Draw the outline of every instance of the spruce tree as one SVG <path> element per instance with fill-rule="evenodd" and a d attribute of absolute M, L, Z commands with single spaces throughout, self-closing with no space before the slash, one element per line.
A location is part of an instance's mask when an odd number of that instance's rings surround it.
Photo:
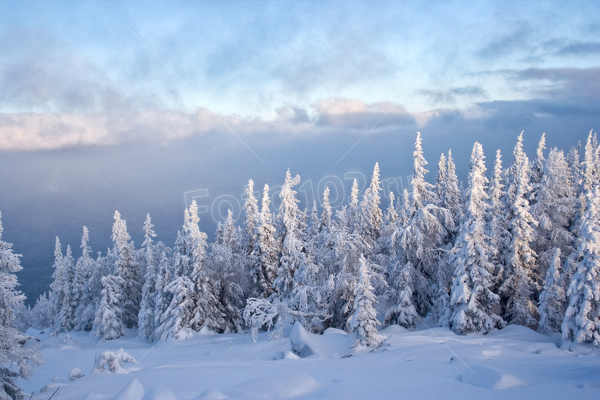
<path fill-rule="evenodd" d="M 58 316 L 64 302 L 65 290 L 66 283 L 64 262 L 63 259 L 63 255 L 60 241 L 58 237 L 56 237 L 54 254 L 55 260 L 53 264 L 53 281 L 50 285 L 50 289 L 49 300 L 52 305 L 53 326 L 59 329 Z"/>
<path fill-rule="evenodd" d="M 377 300 L 373 292 L 374 288 L 371 284 L 371 280 L 373 272 L 368 262 L 362 254 L 359 261 L 359 281 L 356 290 L 356 294 L 353 306 L 353 313 L 350 325 L 351 330 L 357 334 L 358 339 L 354 346 L 366 346 L 372 348 L 379 347 L 386 338 L 379 334 L 376 327 L 381 324 L 376 318 L 377 314 L 375 307 Z"/>
<path fill-rule="evenodd" d="M 257 260 L 257 264 L 253 272 L 253 279 L 257 287 L 256 297 L 261 298 L 269 298 L 273 292 L 273 283 L 276 279 L 279 266 L 280 243 L 276 238 L 276 230 L 273 224 L 273 218 L 269 208 L 270 201 L 269 196 L 269 185 L 264 186 L 260 217 L 260 224 L 258 228 L 258 240 L 254 248 L 254 255 Z"/>
<path fill-rule="evenodd" d="M 127 328 L 132 328 L 137 326 L 138 317 L 140 306 L 143 282 L 144 278 L 140 274 L 140 270 L 136 263 L 134 255 L 135 250 L 132 242 L 127 230 L 126 221 L 122 219 L 118 211 L 115 211 L 114 219 L 115 219 L 112 230 L 112 240 L 114 244 L 114 250 L 117 257 L 116 264 L 116 274 L 122 278 L 123 284 L 122 291 L 120 295 L 122 313 L 122 321 Z"/>
<path fill-rule="evenodd" d="M 76 283 L 78 303 L 75 313 L 75 321 L 74 328 L 77 330 L 82 330 L 91 331 L 95 314 L 94 294 L 91 285 L 93 275 L 96 267 L 96 262 L 90 257 L 91 249 L 88 244 L 89 240 L 89 230 L 84 226 L 82 239 L 81 243 L 82 255 L 77 261 L 75 269 L 76 271 Z"/>
<path fill-rule="evenodd" d="M 515 160 L 512 170 L 511 187 L 509 187 L 508 196 L 511 201 L 509 213 L 509 227 L 511 235 L 510 251 L 505 272 L 506 279 L 499 290 L 505 299 L 505 310 L 504 319 L 510 323 L 523 325 L 534 329 L 537 324 L 537 309 L 532 299 L 536 288 L 536 280 L 533 275 L 537 256 L 530 246 L 533 239 L 534 226 L 538 225 L 529 212 L 529 203 L 528 199 L 531 188 L 529 178 L 529 161 L 522 148 L 523 133 L 521 133 L 514 151 Z"/>
<path fill-rule="evenodd" d="M 102 288 L 100 304 L 96 313 L 93 328 L 91 333 L 93 337 L 100 338 L 104 340 L 111 340 L 116 339 L 124 335 L 124 326 L 122 318 L 123 314 L 123 310 L 121 306 L 123 294 L 122 289 L 125 283 L 122 277 L 117 275 L 108 275 L 101 278 Z"/>
<path fill-rule="evenodd" d="M 22 306 L 25 298 L 17 289 L 18 283 L 15 273 L 21 270 L 20 259 L 21 255 L 13 253 L 12 244 L 2 240 L 3 230 L 0 213 L 0 399 L 22 400 L 24 396 L 17 382 L 17 378 L 28 378 L 35 367 L 41 364 L 42 359 L 35 348 L 23 346 L 24 338 L 18 331 L 16 326 L 15 311 Z"/>
<path fill-rule="evenodd" d="M 474 332 L 487 333 L 495 328 L 500 328 L 504 326 L 504 320 L 493 312 L 499 303 L 499 296 L 492 291 L 494 284 L 493 278 L 494 266 L 490 261 L 490 256 L 492 252 L 485 229 L 485 216 L 488 209 L 486 189 L 488 181 L 485 174 L 484 156 L 482 146 L 476 142 L 471 156 L 469 178 L 469 195 L 465 219 L 460 228 L 459 235 L 453 248 L 450 263 L 454 270 L 453 277 L 452 292 L 450 300 L 450 317 L 449 324 L 452 330 L 460 334 Z"/>
<path fill-rule="evenodd" d="M 490 206 L 487 221 L 487 234 L 490 239 L 490 245 L 492 252 L 490 260 L 495 266 L 494 272 L 495 280 L 495 286 L 498 287 L 503 283 L 503 276 L 508 261 L 510 242 L 510 234 L 506 217 L 508 213 L 504 200 L 506 196 L 504 189 L 504 183 L 502 163 L 500 150 L 497 150 L 493 174 L 489 187 L 489 202 Z"/>
<path fill-rule="evenodd" d="M 538 311 L 540 315 L 540 320 L 538 328 L 538 332 L 546 334 L 550 334 L 560 331 L 565 312 L 565 293 L 561 285 L 561 253 L 560 248 L 556 247 L 550 267 L 547 272 L 542 293 L 540 295 L 540 301 Z"/>
<path fill-rule="evenodd" d="M 280 265 L 273 285 L 281 298 L 285 299 L 290 296 L 296 285 L 294 275 L 296 271 L 305 260 L 304 245 L 302 232 L 304 228 L 297 203 L 300 202 L 295 198 L 296 192 L 292 188 L 300 182 L 300 178 L 297 174 L 293 179 L 288 169 L 284 184 L 280 193 L 281 201 L 278 217 L 278 235 L 282 244 L 282 250 L 280 260 Z"/>
<path fill-rule="evenodd" d="M 577 269 L 568 288 L 569 303 L 562 326 L 563 339 L 574 342 L 592 342 L 595 346 L 600 347 L 600 185 L 597 183 L 584 194 L 587 200 L 585 212 L 583 216 L 577 243 L 576 263 Z"/>
<path fill-rule="evenodd" d="M 157 276 L 157 263 L 153 238 L 157 236 L 153 229 L 154 225 L 151 222 L 150 214 L 147 214 L 144 226 L 144 241 L 141 250 L 142 255 L 141 260 L 145 265 L 145 281 L 142 290 L 142 296 L 140 304 L 140 310 L 138 316 L 138 336 L 143 339 L 151 340 L 156 328 L 154 324 L 155 295 Z"/>

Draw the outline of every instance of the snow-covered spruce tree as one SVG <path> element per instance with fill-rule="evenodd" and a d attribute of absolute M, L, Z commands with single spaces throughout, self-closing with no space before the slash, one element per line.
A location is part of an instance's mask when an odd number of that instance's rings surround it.
<path fill-rule="evenodd" d="M 353 306 L 353 313 L 350 325 L 351 331 L 357 334 L 358 339 L 354 346 L 365 346 L 371 348 L 379 347 L 386 338 L 378 333 L 377 327 L 381 323 L 376 319 L 377 314 L 375 307 L 377 300 L 373 292 L 374 288 L 371 284 L 371 277 L 373 273 L 369 264 L 362 254 L 359 260 L 359 281 L 356 290 L 356 294 Z"/>
<path fill-rule="evenodd" d="M 398 215 L 398 221 L 399 227 L 404 228 L 406 227 L 409 221 L 410 209 L 410 195 L 407 189 L 403 189 L 402 198 L 399 198 L 397 207 Z"/>
<path fill-rule="evenodd" d="M 435 191 L 437 196 L 436 203 L 437 205 L 442 206 L 443 202 L 444 202 L 445 192 L 447 185 L 447 169 L 446 158 L 443 152 L 438 162 L 438 169 L 435 186 Z"/>
<path fill-rule="evenodd" d="M 286 178 L 280 193 L 281 201 L 278 217 L 278 236 L 282 244 L 282 248 L 279 267 L 276 278 L 273 285 L 281 300 L 289 298 L 296 285 L 294 275 L 297 269 L 305 262 L 306 254 L 304 253 L 303 232 L 304 228 L 297 203 L 300 201 L 295 198 L 296 192 L 292 188 L 299 183 L 300 179 L 299 174 L 292 178 L 289 169 L 286 173 Z"/>
<path fill-rule="evenodd" d="M 481 145 L 477 141 L 473 148 L 470 162 L 468 202 L 465 218 L 459 229 L 459 234 L 453 248 L 450 263 L 454 271 L 453 276 L 452 292 L 450 300 L 450 315 L 449 326 L 455 333 L 462 334 L 477 332 L 485 334 L 496 328 L 504 327 L 504 320 L 493 312 L 499 302 L 499 296 L 492 291 L 494 284 L 493 276 L 494 266 L 490 261 L 490 256 L 492 252 L 485 229 L 485 216 L 488 209 L 486 189 L 488 181 L 485 175 L 484 153 Z"/>
<path fill-rule="evenodd" d="M 543 151 L 546 149 L 545 144 L 545 133 L 543 133 L 538 144 L 536 152 L 536 157 L 532 165 L 530 181 L 531 187 L 532 187 L 529 200 L 532 207 L 539 200 L 537 199 L 544 175 L 544 169 L 546 161 Z"/>
<path fill-rule="evenodd" d="M 169 307 L 171 303 L 172 299 L 171 293 L 166 291 L 166 287 L 172 282 L 173 278 L 172 268 L 173 268 L 171 257 L 169 257 L 170 249 L 166 248 L 160 251 L 159 263 L 158 264 L 155 288 L 154 308 L 153 313 L 155 331 L 149 339 L 153 341 L 161 339 L 158 333 L 161 326 L 161 318 Z"/>
<path fill-rule="evenodd" d="M 74 329 L 80 330 L 91 331 L 95 315 L 95 310 L 96 306 L 93 295 L 94 295 L 91 285 L 92 278 L 97 263 L 90 257 L 91 249 L 88 244 L 89 240 L 89 230 L 84 226 L 82 239 L 81 243 L 82 255 L 77 261 L 75 269 L 76 275 L 75 281 L 76 283 L 78 303 L 75 312 L 75 318 Z"/>
<path fill-rule="evenodd" d="M 191 312 L 195 306 L 195 285 L 189 277 L 185 276 L 178 276 L 163 289 L 171 301 L 160 316 L 160 322 L 154 334 L 155 340 L 165 340 L 169 338 L 182 339 L 187 339 L 192 333 L 191 322 L 192 316 Z"/>
<path fill-rule="evenodd" d="M 42 359 L 35 348 L 23 346 L 24 338 L 16 329 L 15 310 L 23 306 L 24 296 L 16 289 L 18 282 L 15 273 L 21 270 L 20 259 L 21 255 L 15 254 L 12 249 L 12 244 L 2 240 L 3 227 L 0 219 L 0 399 L 22 400 L 24 396 L 21 389 L 16 382 L 17 378 L 27 378 L 31 375 L 32 369 L 41 364 Z"/>
<path fill-rule="evenodd" d="M 234 224 L 232 211 L 228 209 L 228 216 L 223 224 L 219 223 L 217 229 L 215 241 L 212 245 L 212 249 L 209 261 L 211 271 L 219 277 L 220 297 L 220 301 L 224 309 L 226 316 L 226 326 L 224 330 L 226 333 L 233 332 L 241 332 L 243 323 L 240 311 L 244 308 L 244 293 L 242 288 L 248 279 L 244 265 L 246 252 L 241 243 L 242 232 L 237 229 Z"/>
<path fill-rule="evenodd" d="M 260 299 L 267 298 L 273 293 L 273 283 L 276 279 L 279 266 L 280 244 L 276 238 L 276 230 L 272 222 L 273 218 L 269 208 L 270 201 L 269 196 L 269 185 L 264 186 L 260 218 L 260 223 L 258 227 L 257 234 L 258 238 L 253 251 L 254 258 L 256 256 L 257 263 L 253 272 L 253 280 L 257 288 L 256 297 Z"/>
<path fill-rule="evenodd" d="M 561 285 L 561 252 L 558 246 L 555 250 L 553 259 L 547 272 L 542 293 L 540 295 L 540 300 L 538 310 L 540 317 L 538 328 L 538 332 L 546 334 L 551 334 L 555 332 L 560 332 L 562 322 L 564 318 L 565 310 L 565 293 Z"/>
<path fill-rule="evenodd" d="M 56 317 L 56 324 L 58 328 L 64 329 L 69 331 L 73 329 L 75 320 L 75 312 L 79 299 L 75 298 L 78 292 L 75 288 L 75 277 L 76 279 L 75 263 L 70 246 L 71 245 L 67 245 L 66 253 L 62 260 L 64 272 L 63 301 Z"/>
<path fill-rule="evenodd" d="M 153 229 L 154 225 L 151 223 L 151 219 L 148 213 L 143 227 L 144 231 L 144 241 L 140 250 L 140 260 L 145 266 L 145 281 L 142 290 L 142 296 L 140 304 L 140 310 L 138 316 L 138 336 L 143 339 L 151 340 L 156 328 L 154 324 L 154 315 L 156 291 L 157 272 L 158 262 L 153 243 L 153 238 L 157 236 Z"/>
<path fill-rule="evenodd" d="M 422 315 L 426 315 L 430 310 L 434 302 L 440 293 L 436 278 L 441 259 L 444 255 L 440 249 L 447 241 L 454 224 L 452 213 L 448 210 L 433 204 L 435 197 L 432 191 L 434 186 L 425 181 L 425 174 L 429 171 L 424 168 L 427 163 L 423 156 L 420 133 L 418 133 L 414 152 L 414 166 L 410 197 L 409 220 L 405 227 L 392 234 L 393 238 L 390 246 L 399 246 L 398 254 L 404 258 L 398 261 L 402 266 L 409 262 L 414 266 L 417 273 L 415 277 L 413 292 L 413 302 L 418 312 Z M 436 282 L 435 286 L 430 284 Z"/>
<path fill-rule="evenodd" d="M 337 212 L 337 220 L 340 222 L 333 226 L 330 235 L 331 249 L 324 253 L 323 262 L 328 273 L 335 276 L 335 285 L 333 299 L 336 301 L 331 305 L 332 311 L 332 317 L 328 323 L 333 327 L 350 331 L 350 324 L 359 276 L 359 261 L 363 250 L 369 246 L 361 235 L 349 231 L 350 228 L 343 222 L 346 218 L 346 207 Z"/>
<path fill-rule="evenodd" d="M 116 266 L 116 274 L 123 279 L 123 284 L 121 296 L 122 320 L 127 329 L 137 326 L 144 277 L 140 273 L 139 267 L 136 263 L 134 255 L 135 249 L 127 230 L 126 221 L 122 219 L 118 211 L 115 211 L 114 217 L 115 221 L 112 230 L 112 240 L 114 244 L 115 255 L 117 255 Z"/>
<path fill-rule="evenodd" d="M 183 227 L 184 248 L 186 249 L 187 253 L 178 253 L 185 255 L 190 260 L 191 274 L 188 276 L 195 286 L 194 295 L 194 308 L 191 313 L 190 328 L 195 331 L 199 331 L 204 328 L 220 333 L 225 331 L 227 326 L 223 307 L 219 300 L 220 296 L 220 290 L 218 278 L 208 267 L 206 258 L 207 240 L 207 235 L 199 230 L 198 206 L 194 200 L 189 208 L 188 215 Z"/>
<path fill-rule="evenodd" d="M 244 268 L 247 274 L 252 275 L 257 268 L 258 260 L 254 251 L 256 245 L 258 240 L 258 229 L 260 225 L 260 214 L 257 200 L 254 195 L 254 181 L 250 179 L 245 189 L 246 199 L 243 209 L 243 217 L 242 232 L 240 240 L 240 244 L 244 254 Z M 244 289 L 250 293 L 257 294 L 258 289 L 257 284 L 254 280 L 250 280 L 245 284 L 251 286 Z"/>
<path fill-rule="evenodd" d="M 390 286 L 390 293 L 385 297 L 391 297 L 395 300 L 392 305 L 387 309 L 384 320 L 384 326 L 388 326 L 392 324 L 396 324 L 404 327 L 408 329 L 415 329 L 417 320 L 420 318 L 413 304 L 412 297 L 414 283 L 416 272 L 410 261 L 403 265 L 400 264 L 399 257 L 394 257 L 394 266 L 391 270 L 392 282 Z"/>
<path fill-rule="evenodd" d="M 587 203 L 578 238 L 576 254 L 577 270 L 572 279 L 568 289 L 569 303 L 562 326 L 563 340 L 580 343 L 585 342 L 593 342 L 595 346 L 600 347 L 600 184 L 596 183 L 593 188 L 586 192 Z"/>
<path fill-rule="evenodd" d="M 380 202 L 380 196 L 381 186 L 379 178 L 380 172 L 378 163 L 376 163 L 373 172 L 370 186 L 366 189 L 359 207 L 359 214 L 356 220 L 355 232 L 363 236 L 365 242 L 372 243 L 371 248 L 373 248 L 375 243 L 380 235 L 380 226 L 383 221 L 383 217 L 382 212 L 379 206 Z"/>
<path fill-rule="evenodd" d="M 122 320 L 123 310 L 121 306 L 122 302 L 124 282 L 123 278 L 117 275 L 108 275 L 101 278 L 102 287 L 101 300 L 95 318 L 91 334 L 93 337 L 100 338 L 104 340 L 111 340 L 116 339 L 124 335 L 124 325 Z"/>
<path fill-rule="evenodd" d="M 510 243 L 510 233 L 508 230 L 508 221 L 506 220 L 507 212 L 505 200 L 506 194 L 504 190 L 502 161 L 500 150 L 497 150 L 496 155 L 493 174 L 489 187 L 489 203 L 490 205 L 487 218 L 487 234 L 490 239 L 490 244 L 492 251 L 490 260 L 495 266 L 494 273 L 495 293 L 503 281 L 504 271 L 508 260 Z"/>
<path fill-rule="evenodd" d="M 54 252 L 55 260 L 53 264 L 53 281 L 50 285 L 49 301 L 52 305 L 52 309 L 53 327 L 57 327 L 57 318 L 63 303 L 66 283 L 64 263 L 63 260 L 63 255 L 60 241 L 58 237 L 55 238 L 55 248 Z"/>
<path fill-rule="evenodd" d="M 530 244 L 533 239 L 534 228 L 537 224 L 530 214 L 528 198 L 531 188 L 529 181 L 529 161 L 522 148 L 523 133 L 520 133 L 514 152 L 515 159 L 511 172 L 511 186 L 508 191 L 508 196 L 512 201 L 508 215 L 510 219 L 509 226 L 511 236 L 510 251 L 505 272 L 505 279 L 500 289 L 500 294 L 504 297 L 505 312 L 502 318 L 510 323 L 535 328 L 537 324 L 537 309 L 535 304 L 532 300 L 534 293 L 537 289 L 535 277 L 532 276 L 536 267 L 536 253 L 531 249 Z"/>
<path fill-rule="evenodd" d="M 40 295 L 31 311 L 30 322 L 32 327 L 36 329 L 43 329 L 48 328 L 53 326 L 53 316 L 52 305 L 48 298 L 48 297 L 45 291 L 42 295 Z"/>
<path fill-rule="evenodd" d="M 461 204 L 461 192 L 456 172 L 456 167 L 452 157 L 452 152 L 450 149 L 448 153 L 446 171 L 446 186 L 444 190 L 444 197 L 441 206 L 451 212 L 454 222 L 454 229 L 458 228 L 463 217 L 463 208 Z M 449 231 L 453 228 L 448 227 Z"/>
<path fill-rule="evenodd" d="M 572 185 L 569 167 L 562 151 L 553 148 L 548 156 L 536 196 L 537 201 L 532 208 L 532 216 L 539 223 L 532 246 L 539 257 L 539 266 L 538 276 L 545 276 L 549 268 L 555 252 L 555 248 L 559 248 L 564 256 L 570 255 L 574 250 L 575 237 L 571 231 L 575 219 L 577 198 L 574 186 Z"/>

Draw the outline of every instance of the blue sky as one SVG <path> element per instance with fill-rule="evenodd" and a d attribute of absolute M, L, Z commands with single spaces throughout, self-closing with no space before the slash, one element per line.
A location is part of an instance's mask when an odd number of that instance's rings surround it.
<path fill-rule="evenodd" d="M 4 237 L 14 242 L 16 250 L 24 254 L 22 281 L 47 284 L 55 234 L 73 246 L 76 254 L 82 225 L 88 226 L 96 252 L 110 245 L 110 228 L 115 208 L 127 219 L 135 242 L 140 243 L 141 227 L 147 211 L 153 216 L 160 239 L 172 246 L 185 206 L 185 191 L 208 190 L 201 226 L 211 235 L 216 224 L 210 209 L 222 199 L 241 201 L 243 186 L 251 177 L 260 191 L 263 185 L 279 186 L 287 168 L 303 177 L 302 188 L 309 204 L 327 179 L 347 190 L 357 172 L 368 177 L 376 161 L 380 163 L 383 178 L 396 179 L 406 187 L 415 135 L 420 130 L 433 178 L 439 154 L 451 148 L 462 180 L 466 175 L 467 159 L 474 141 L 481 142 L 489 159 L 499 147 L 508 165 L 517 135 L 525 129 L 525 147 L 531 155 L 544 131 L 549 145 L 567 150 L 600 125 L 600 6 L 598 2 L 402 1 L 327 2 L 253 1 L 128 2 L 0 1 L 0 209 L 5 227 Z"/>

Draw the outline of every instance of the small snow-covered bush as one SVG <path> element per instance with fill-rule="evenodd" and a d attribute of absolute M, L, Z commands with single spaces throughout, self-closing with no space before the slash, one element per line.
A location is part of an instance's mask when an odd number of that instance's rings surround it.
<path fill-rule="evenodd" d="M 71 371 L 68 377 L 69 380 L 74 380 L 82 377 L 85 376 L 81 370 L 77 367 L 74 367 Z"/>
<path fill-rule="evenodd" d="M 122 349 L 115 352 L 108 351 L 103 352 L 96 360 L 94 370 L 99 371 L 103 371 L 107 370 L 113 373 L 122 374 L 127 372 L 122 366 L 123 363 L 137 363 L 136 359 Z"/>

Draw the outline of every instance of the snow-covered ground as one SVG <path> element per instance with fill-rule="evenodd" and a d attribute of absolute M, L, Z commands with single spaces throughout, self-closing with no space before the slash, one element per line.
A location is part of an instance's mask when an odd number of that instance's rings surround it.
<path fill-rule="evenodd" d="M 381 331 L 389 338 L 375 351 L 350 352 L 354 337 L 337 330 L 329 330 L 323 335 L 312 335 L 298 325 L 287 328 L 283 338 L 270 341 L 267 333 L 260 333 L 255 344 L 250 334 L 196 335 L 188 340 L 178 341 L 172 340 L 151 344 L 136 338 L 136 330 L 128 331 L 126 337 L 100 343 L 84 332 L 72 332 L 52 337 L 34 330 L 27 332 L 41 339 L 40 348 L 46 362 L 34 372 L 30 381 L 19 381 L 26 392 L 34 392 L 32 399 L 47 399 L 60 387 L 53 399 L 86 399 L 90 400 L 119 399 L 280 399 L 297 398 L 320 399 L 453 399 L 462 398 L 515 399 L 600 399 L 600 352 L 592 347 L 578 346 L 576 352 L 559 349 L 560 335 L 546 336 L 520 326 L 512 326 L 484 335 L 458 336 L 446 328 L 429 329 L 422 325 L 414 332 L 395 325 Z M 93 370 L 97 360 L 103 352 L 110 351 L 118 355 L 120 349 L 137 359 L 137 363 L 123 363 L 120 373 Z M 69 376 L 76 367 L 85 375 L 70 381 Z"/>

